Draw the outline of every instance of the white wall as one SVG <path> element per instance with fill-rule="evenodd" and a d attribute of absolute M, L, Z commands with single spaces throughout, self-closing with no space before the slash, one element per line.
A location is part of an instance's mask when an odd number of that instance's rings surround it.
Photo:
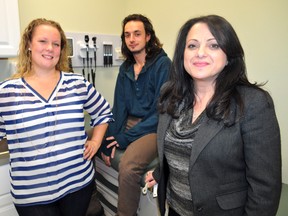
<path fill-rule="evenodd" d="M 286 64 L 288 57 L 287 51 L 288 47 L 287 38 L 288 40 L 288 1 L 286 0 L 243 0 L 239 1 L 219 0 L 208 0 L 204 1 L 186 0 L 147 0 L 143 1 L 127 0 L 84 0 L 80 1 L 74 0 L 50 0 L 49 2 L 42 0 L 19 0 L 20 24 L 22 31 L 31 20 L 37 17 L 43 17 L 54 19 L 60 23 L 65 31 L 93 32 L 98 32 L 104 34 L 121 34 L 121 21 L 127 14 L 134 13 L 141 13 L 147 15 L 152 21 L 155 28 L 156 32 L 169 56 L 172 57 L 176 36 L 181 25 L 189 18 L 200 15 L 212 14 L 217 14 L 225 17 L 234 27 L 240 39 L 245 51 L 249 78 L 253 81 L 261 82 L 268 81 L 266 88 L 271 94 L 274 100 L 277 114 L 280 125 L 282 138 L 283 176 L 283 182 L 288 184 L 288 118 L 286 113 L 288 109 L 288 88 L 287 86 L 288 76 Z M 99 76 L 106 85 L 102 85 L 100 90 L 109 98 L 113 97 L 113 77 L 116 78 L 117 72 L 113 71 Z"/>
<path fill-rule="evenodd" d="M 18 0 L 19 5 L 20 21 L 20 25 L 22 32 L 24 29 L 32 19 L 43 17 L 43 18 L 52 19 L 60 23 L 64 31 L 71 32 L 77 31 L 80 32 L 98 32 L 102 34 L 118 34 L 121 29 L 120 23 L 124 15 L 124 9 L 122 1 L 118 0 L 81 0 L 83 1 L 75 0 L 49 0 L 51 1 L 43 0 Z"/>

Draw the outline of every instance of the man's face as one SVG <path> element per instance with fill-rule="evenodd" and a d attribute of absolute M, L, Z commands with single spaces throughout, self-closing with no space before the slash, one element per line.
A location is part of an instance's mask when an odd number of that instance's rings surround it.
<path fill-rule="evenodd" d="M 145 48 L 146 44 L 150 39 L 150 35 L 146 34 L 145 30 L 144 25 L 141 21 L 130 21 L 128 22 L 127 22 L 124 28 L 124 32 L 125 40 L 126 45 L 130 51 L 134 54 L 145 52 Z"/>

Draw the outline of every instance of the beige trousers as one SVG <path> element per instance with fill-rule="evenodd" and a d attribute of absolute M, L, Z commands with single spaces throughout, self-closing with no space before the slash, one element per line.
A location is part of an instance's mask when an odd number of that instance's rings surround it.
<path fill-rule="evenodd" d="M 122 216 L 132 216 L 136 215 L 137 210 L 140 198 L 141 188 L 140 189 L 142 175 L 147 171 L 146 168 L 157 156 L 156 132 L 151 134 L 148 134 L 129 144 L 122 157 L 120 161 L 119 168 L 119 175 L 118 180 L 119 184 L 118 191 L 118 210 L 117 215 Z"/>

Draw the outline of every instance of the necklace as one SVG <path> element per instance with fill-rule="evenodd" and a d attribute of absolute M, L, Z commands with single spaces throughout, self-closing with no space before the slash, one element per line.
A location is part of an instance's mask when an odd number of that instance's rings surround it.
<path fill-rule="evenodd" d="M 40 134 L 33 134 L 27 131 L 28 127 L 33 127 L 36 125 L 28 125 L 26 120 L 26 126 L 25 123 L 25 119 L 31 118 L 32 120 L 32 115 L 25 116 L 24 114 L 25 103 L 30 104 L 31 100 L 26 98 L 24 92 L 20 92 L 20 98 L 24 98 L 23 99 L 21 104 L 19 99 L 18 102 L 18 107 L 22 107 L 21 112 L 21 120 L 22 121 L 18 120 L 18 125 L 21 121 L 22 125 L 18 126 L 19 130 L 23 130 L 25 135 L 24 139 L 27 139 L 29 144 L 26 149 L 33 147 L 35 149 L 28 152 L 36 151 L 37 153 L 33 157 L 29 156 L 24 157 L 25 151 L 21 148 L 20 144 L 21 142 L 18 136 L 17 132 L 18 130 L 16 125 L 15 134 L 17 138 L 17 143 L 21 153 L 22 157 L 25 162 L 32 161 L 36 160 L 40 154 L 49 154 L 55 146 L 55 139 L 57 122 L 58 106 L 57 102 L 58 102 L 57 92 L 54 100 L 56 103 L 53 107 L 53 104 L 44 104 L 44 107 L 41 108 L 46 110 L 42 114 L 41 112 L 41 116 L 45 114 L 47 115 L 42 117 L 44 120 L 40 119 L 41 123 L 43 120 L 43 128 L 41 128 L 41 133 L 45 137 L 41 137 L 34 139 L 39 144 L 35 144 L 31 137 L 38 136 Z M 26 97 L 29 94 L 29 96 L 34 97 L 32 93 L 26 93 Z M 37 110 L 29 112 L 28 114 L 32 112 L 38 111 L 41 109 L 37 109 Z M 46 129 L 46 132 L 42 133 L 42 131 Z M 22 141 L 23 145 L 26 141 Z M 48 129 L 51 127 L 52 125 L 52 129 Z M 55 106 L 55 111 L 53 110 Z M 47 150 L 48 146 L 50 148 Z M 17 116 L 16 114 L 15 112 L 15 116 Z M 31 109 L 31 107 L 28 108 Z M 51 111 L 48 110 L 51 109 Z"/>
<path fill-rule="evenodd" d="M 134 69 L 134 74 L 135 80 L 137 80 L 141 72 L 143 67 L 145 66 L 145 62 L 141 64 L 136 64 L 135 62 Z"/>
<path fill-rule="evenodd" d="M 196 113 L 196 111 L 195 113 L 193 109 L 192 114 L 192 123 L 193 123 L 197 120 L 202 118 L 204 111 L 204 110 L 200 112 Z"/>
<path fill-rule="evenodd" d="M 140 72 L 138 73 L 133 74 L 135 75 L 135 80 L 137 80 L 140 74 Z"/>

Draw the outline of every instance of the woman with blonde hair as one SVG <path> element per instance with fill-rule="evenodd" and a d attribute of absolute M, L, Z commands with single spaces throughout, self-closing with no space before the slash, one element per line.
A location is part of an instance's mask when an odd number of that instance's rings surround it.
<path fill-rule="evenodd" d="M 80 75 L 68 72 L 67 43 L 65 35 L 59 24 L 55 21 L 43 19 L 35 19 L 28 25 L 23 34 L 19 51 L 18 71 L 12 78 L 0 83 L 0 141 L 6 137 L 10 156 L 10 170 L 11 192 L 15 206 L 20 216 L 42 215 L 49 216 L 84 216 L 88 206 L 94 185 L 94 176 L 95 172 L 91 160 L 100 146 L 109 122 L 113 120 L 109 104 L 93 86 Z M 91 126 L 94 127 L 92 138 L 88 141 L 84 126 L 84 109 L 91 117 Z"/>

